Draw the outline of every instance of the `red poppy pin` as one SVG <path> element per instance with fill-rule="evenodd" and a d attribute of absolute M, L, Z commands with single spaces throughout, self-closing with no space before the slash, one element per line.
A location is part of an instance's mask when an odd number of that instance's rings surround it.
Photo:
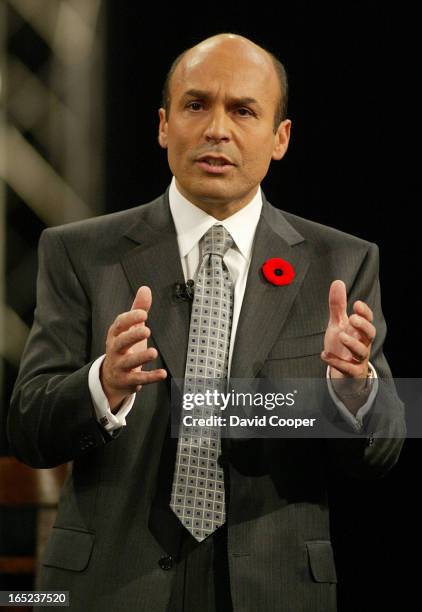
<path fill-rule="evenodd" d="M 262 271 L 266 280 L 272 284 L 278 286 L 287 285 L 291 283 L 295 276 L 295 272 L 293 266 L 287 261 L 280 258 L 271 258 L 262 265 Z"/>

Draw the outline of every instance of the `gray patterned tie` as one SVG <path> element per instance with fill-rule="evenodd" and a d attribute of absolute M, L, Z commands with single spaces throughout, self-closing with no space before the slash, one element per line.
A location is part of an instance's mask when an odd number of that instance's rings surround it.
<path fill-rule="evenodd" d="M 226 391 L 228 362 L 233 304 L 233 285 L 222 257 L 233 244 L 233 240 L 227 230 L 221 225 L 215 224 L 204 235 L 200 242 L 203 258 L 197 275 L 190 325 L 184 389 L 185 393 L 204 393 L 208 390 Z M 177 449 L 170 506 L 182 523 L 197 541 L 202 541 L 226 521 L 225 507 L 224 474 L 217 462 L 221 449 L 220 431 L 218 427 L 194 427 L 181 425 Z M 191 413 L 193 417 L 205 418 L 215 415 L 220 416 L 220 407 L 205 406 L 195 406 Z"/>

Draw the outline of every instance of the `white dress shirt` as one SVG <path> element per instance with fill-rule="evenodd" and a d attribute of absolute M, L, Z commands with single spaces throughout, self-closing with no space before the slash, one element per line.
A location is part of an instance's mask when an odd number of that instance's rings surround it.
<path fill-rule="evenodd" d="M 228 375 L 230 374 L 234 342 L 252 254 L 253 242 L 262 207 L 262 195 L 260 187 L 250 202 L 235 214 L 221 221 L 214 218 L 187 200 L 180 192 L 173 177 L 169 192 L 170 209 L 175 226 L 180 255 L 185 281 L 192 278 L 195 282 L 200 265 L 200 255 L 199 242 L 208 229 L 216 223 L 223 225 L 233 238 L 234 244 L 226 253 L 223 258 L 234 284 L 234 297 L 232 325 L 229 352 Z M 133 405 L 136 394 L 128 396 L 118 411 L 113 414 L 103 391 L 99 375 L 101 365 L 105 355 L 101 355 L 92 365 L 89 372 L 89 387 L 97 417 L 102 426 L 110 432 L 126 424 L 126 417 Z M 373 404 L 378 388 L 377 373 L 370 363 L 373 377 L 372 389 L 366 402 L 354 416 L 340 400 L 333 390 L 329 374 L 329 365 L 327 369 L 327 381 L 330 394 L 340 412 L 357 432 L 361 429 L 363 418 Z"/>

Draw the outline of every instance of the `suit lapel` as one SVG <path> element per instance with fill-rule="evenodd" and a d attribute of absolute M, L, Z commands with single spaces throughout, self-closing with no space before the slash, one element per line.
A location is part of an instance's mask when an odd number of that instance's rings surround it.
<path fill-rule="evenodd" d="M 169 206 L 168 191 L 148 208 L 141 218 L 126 234 L 126 240 L 131 241 L 133 246 L 122 256 L 121 263 L 134 294 L 142 284 L 149 286 L 152 292 L 152 305 L 148 318 L 148 323 L 158 350 L 173 378 L 184 378 L 189 328 L 189 302 L 176 302 L 173 296 L 173 287 L 176 282 L 183 282 L 184 278 L 179 252 L 176 233 Z"/>
<path fill-rule="evenodd" d="M 280 333 L 308 270 L 309 262 L 305 240 L 287 221 L 280 211 L 271 206 L 263 196 L 263 208 L 255 236 L 253 252 L 235 340 L 231 370 L 231 378 L 253 378 L 260 370 L 272 346 Z M 262 264 L 267 260 L 275 257 L 285 259 L 292 265 L 295 271 L 295 278 L 291 284 L 282 286 L 274 286 L 264 278 L 261 269 Z"/>
<path fill-rule="evenodd" d="M 309 262 L 305 240 L 288 222 L 280 211 L 271 206 L 263 195 L 263 208 L 255 236 L 253 252 L 235 340 L 231 370 L 231 378 L 253 378 L 259 371 L 277 337 L 280 333 L 308 270 Z M 189 303 L 175 301 L 173 294 L 174 284 L 184 279 L 175 229 L 170 210 L 167 191 L 163 196 L 141 211 L 141 219 L 124 234 L 129 247 L 120 260 L 134 295 L 141 284 L 151 287 L 153 301 L 148 321 L 154 341 L 173 378 L 184 378 L 189 329 L 190 315 Z M 274 286 L 263 277 L 261 267 L 264 262 L 272 257 L 279 257 L 290 262 L 295 271 L 294 282 L 285 286 Z"/>

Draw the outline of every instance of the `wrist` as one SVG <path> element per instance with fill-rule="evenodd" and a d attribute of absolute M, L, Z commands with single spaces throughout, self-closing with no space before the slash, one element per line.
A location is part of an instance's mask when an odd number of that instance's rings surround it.
<path fill-rule="evenodd" d="M 103 367 L 104 361 L 100 369 L 100 382 L 105 396 L 106 396 L 111 412 L 114 413 L 118 411 L 125 399 L 126 399 L 127 395 L 124 391 L 116 389 L 107 382 L 107 378 Z"/>
<path fill-rule="evenodd" d="M 346 377 L 339 372 L 335 372 L 333 377 L 330 368 L 330 378 L 334 389 L 336 393 L 340 398 L 349 398 L 351 399 L 355 398 L 359 399 L 369 395 L 372 385 L 373 374 L 372 369 L 368 367 L 367 373 L 366 377 L 358 378 Z M 342 376 L 338 376 L 339 373 Z"/>

